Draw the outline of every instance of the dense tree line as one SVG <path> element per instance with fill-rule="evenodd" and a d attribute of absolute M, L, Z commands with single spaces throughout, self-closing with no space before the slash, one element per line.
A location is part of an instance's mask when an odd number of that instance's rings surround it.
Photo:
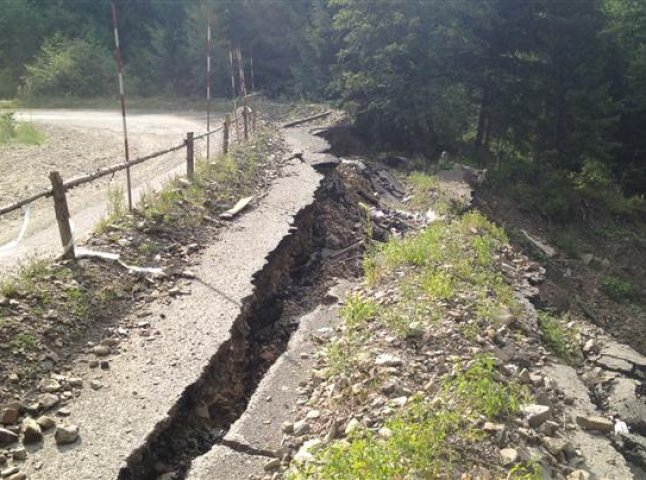
<path fill-rule="evenodd" d="M 230 95 L 229 44 L 240 45 L 248 67 L 253 56 L 255 84 L 267 93 L 337 101 L 353 114 L 361 131 L 387 146 L 435 155 L 444 149 L 507 168 L 506 175 L 535 179 L 553 189 L 564 183 L 592 194 L 603 189 L 630 195 L 646 193 L 646 2 L 637 0 L 380 0 L 118 0 L 128 92 L 140 95 L 200 95 L 203 91 L 205 71 L 204 54 L 207 16 L 214 18 L 214 90 L 222 95 Z M 114 89 L 114 72 L 110 73 L 112 43 L 108 0 L 0 0 L 0 96 L 29 95 L 109 95 Z"/>

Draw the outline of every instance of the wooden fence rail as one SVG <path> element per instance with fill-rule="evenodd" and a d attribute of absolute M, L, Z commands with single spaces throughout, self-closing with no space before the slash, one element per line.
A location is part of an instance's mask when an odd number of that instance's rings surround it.
<path fill-rule="evenodd" d="M 0 216 L 12 212 L 41 198 L 53 197 L 56 216 L 64 252 L 63 258 L 74 259 L 75 255 L 69 210 L 67 205 L 66 192 L 74 188 L 120 171 L 158 157 L 186 148 L 187 177 L 193 181 L 195 168 L 194 163 L 194 142 L 218 132 L 223 131 L 223 140 L 222 151 L 226 155 L 229 149 L 231 116 L 227 114 L 222 125 L 210 131 L 197 135 L 192 132 L 188 132 L 185 140 L 181 144 L 134 159 L 119 163 L 108 167 L 100 168 L 93 172 L 76 177 L 64 182 L 59 172 L 50 172 L 50 180 L 52 187 L 7 205 L 0 207 Z M 256 113 L 246 106 L 242 113 L 244 118 L 244 141 L 249 138 L 248 118 L 249 114 L 255 115 Z M 237 123 L 238 114 L 234 111 L 234 118 Z M 255 116 L 251 128 L 255 131 Z"/>

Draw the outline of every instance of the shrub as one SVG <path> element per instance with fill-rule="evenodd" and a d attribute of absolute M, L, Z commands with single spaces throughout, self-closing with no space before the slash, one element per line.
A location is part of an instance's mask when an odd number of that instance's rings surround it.
<path fill-rule="evenodd" d="M 612 299 L 619 302 L 624 301 L 630 301 L 635 299 L 636 293 L 635 287 L 630 281 L 624 280 L 611 276 L 606 276 L 602 282 L 602 290 Z"/>
<path fill-rule="evenodd" d="M 34 62 L 26 67 L 27 72 L 24 78 L 21 94 L 28 97 L 51 96 L 92 97 L 104 95 L 109 92 L 114 82 L 113 75 L 113 67 L 109 52 L 95 41 L 89 38 L 83 39 L 68 39 L 58 34 L 44 42 Z"/>

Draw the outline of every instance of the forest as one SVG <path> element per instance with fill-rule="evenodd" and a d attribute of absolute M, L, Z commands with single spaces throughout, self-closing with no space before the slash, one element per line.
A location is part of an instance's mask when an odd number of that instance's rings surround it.
<path fill-rule="evenodd" d="M 380 148 L 437 159 L 442 151 L 489 168 L 491 181 L 551 219 L 565 220 L 594 204 L 602 204 L 614 216 L 643 215 L 646 186 L 646 2 L 639 0 L 160 0 L 118 0 L 119 21 L 128 95 L 140 96 L 199 97 L 204 95 L 207 20 L 213 24 L 213 95 L 230 97 L 229 46 L 240 47 L 247 70 L 253 62 L 255 88 L 270 97 L 326 101 L 347 110 L 359 132 Z M 117 93 L 109 0 L 0 0 L 0 98 L 109 97 Z"/>

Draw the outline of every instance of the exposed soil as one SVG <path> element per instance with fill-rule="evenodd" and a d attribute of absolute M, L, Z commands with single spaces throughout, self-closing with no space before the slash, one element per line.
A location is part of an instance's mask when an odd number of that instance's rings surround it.
<path fill-rule="evenodd" d="M 513 234 L 511 239 L 544 264 L 547 270 L 547 279 L 540 289 L 539 305 L 561 312 L 567 312 L 589 320 L 603 328 L 618 340 L 629 345 L 642 354 L 646 353 L 646 311 L 644 307 L 646 286 L 646 259 L 643 254 L 646 243 L 646 225 L 638 221 L 613 222 L 590 217 L 584 222 L 574 222 L 568 225 L 552 223 L 536 213 L 523 210 L 513 200 L 506 198 L 483 186 L 476 191 L 475 203 L 478 208 Z M 609 277 L 621 278 L 634 286 L 635 296 L 630 300 L 614 300 L 605 293 L 602 283 Z M 542 255 L 523 239 L 520 228 L 544 240 L 557 249 L 557 254 L 551 258 Z M 568 239 L 567 248 L 560 247 L 564 237 Z"/>

